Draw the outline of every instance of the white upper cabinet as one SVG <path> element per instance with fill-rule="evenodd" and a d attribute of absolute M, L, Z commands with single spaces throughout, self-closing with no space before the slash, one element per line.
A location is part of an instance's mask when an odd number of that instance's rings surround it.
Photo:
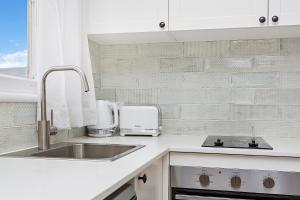
<path fill-rule="evenodd" d="M 282 25 L 300 25 L 300 0 L 270 0 L 269 2 L 270 6 L 269 17 L 269 25 L 273 26 Z"/>
<path fill-rule="evenodd" d="M 152 43 L 157 42 L 194 41 L 247 39 L 266 38 L 296 37 L 300 35 L 300 0 L 84 0 L 83 5 L 84 17 L 83 21 L 84 27 L 90 39 L 102 44 Z"/>
<path fill-rule="evenodd" d="M 258 27 L 263 26 L 268 26 L 268 0 L 169 0 L 169 28 L 171 31 L 176 30 L 215 29 L 226 28 Z M 281 0 L 284 1 L 298 1 L 296 0 Z M 260 17 L 262 22 L 259 21 Z"/>
<path fill-rule="evenodd" d="M 168 0 L 85 0 L 84 2 L 85 4 L 87 31 L 90 34 L 115 33 L 147 32 L 153 32 L 168 31 Z M 162 22 L 165 24 L 160 24 Z"/>

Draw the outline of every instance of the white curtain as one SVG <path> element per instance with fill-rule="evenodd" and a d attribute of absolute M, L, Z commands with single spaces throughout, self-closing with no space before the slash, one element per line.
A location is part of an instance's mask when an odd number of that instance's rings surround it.
<path fill-rule="evenodd" d="M 85 93 L 81 87 L 81 82 L 77 73 L 73 72 L 54 72 L 48 76 L 47 83 L 47 112 L 49 120 L 50 109 L 54 110 L 54 125 L 60 129 L 68 129 L 72 127 L 80 127 L 88 125 L 92 125 L 96 123 L 95 102 L 95 96 L 88 42 L 83 21 L 82 8 L 82 0 L 33 0 L 33 11 L 32 22 L 33 26 L 32 35 L 32 62 L 33 68 L 36 73 L 36 77 L 40 84 L 41 77 L 47 68 L 52 66 L 71 65 L 75 65 L 81 68 L 87 76 L 91 92 Z"/>

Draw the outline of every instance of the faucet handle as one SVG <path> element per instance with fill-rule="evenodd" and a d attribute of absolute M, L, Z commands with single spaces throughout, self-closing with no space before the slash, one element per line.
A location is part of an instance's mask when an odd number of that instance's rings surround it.
<path fill-rule="evenodd" d="M 50 125 L 53 126 L 53 118 L 54 120 L 53 113 L 53 109 L 51 109 L 50 114 L 50 119 L 51 117 L 50 121 Z"/>
<path fill-rule="evenodd" d="M 58 133 L 58 129 L 53 125 L 54 118 L 53 109 L 51 109 L 51 114 L 50 129 L 50 135 L 56 135 Z"/>

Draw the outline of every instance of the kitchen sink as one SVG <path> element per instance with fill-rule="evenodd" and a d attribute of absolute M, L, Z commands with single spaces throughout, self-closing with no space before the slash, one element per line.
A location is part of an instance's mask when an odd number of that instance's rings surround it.
<path fill-rule="evenodd" d="M 104 144 L 82 143 L 60 143 L 52 146 L 53 148 L 43 151 L 39 151 L 35 148 L 3 155 L 3 156 L 20 157 L 35 157 L 50 158 L 73 159 L 79 159 L 104 160 L 108 160 L 112 161 L 122 157 L 131 153 L 143 147 L 142 145 L 130 145 L 108 144 Z"/>

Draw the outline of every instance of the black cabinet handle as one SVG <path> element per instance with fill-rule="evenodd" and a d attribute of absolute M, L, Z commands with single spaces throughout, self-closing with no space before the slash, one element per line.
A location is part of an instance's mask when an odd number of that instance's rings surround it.
<path fill-rule="evenodd" d="M 144 184 L 145 183 L 147 182 L 147 175 L 145 174 L 142 176 L 138 177 L 138 180 L 142 180 Z"/>
<path fill-rule="evenodd" d="M 259 19 L 260 24 L 261 23 L 265 23 L 266 19 L 264 16 L 261 16 Z"/>
<path fill-rule="evenodd" d="M 273 22 L 278 22 L 279 21 L 279 17 L 277 16 L 273 16 L 272 19 Z"/>
<path fill-rule="evenodd" d="M 166 22 L 160 22 L 159 24 L 160 28 L 164 28 L 166 24 L 164 23 Z"/>

